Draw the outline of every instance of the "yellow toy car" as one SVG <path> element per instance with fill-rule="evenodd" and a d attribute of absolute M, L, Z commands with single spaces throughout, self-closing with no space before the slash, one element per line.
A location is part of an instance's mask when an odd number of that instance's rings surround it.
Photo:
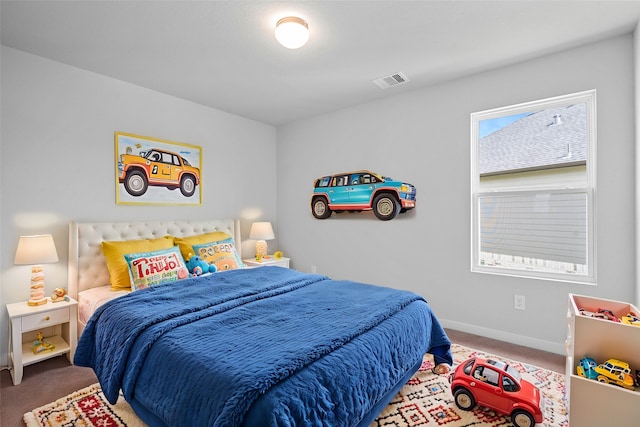
<path fill-rule="evenodd" d="M 632 390 L 634 390 L 634 380 L 631 374 L 631 371 L 628 363 L 615 359 L 610 359 L 594 368 L 594 370 L 598 373 L 597 380 L 604 383 L 613 384 Z"/>
<path fill-rule="evenodd" d="M 627 324 L 635 326 L 640 326 L 640 317 L 638 317 L 635 313 L 631 312 L 621 318 L 621 322 L 625 324 Z"/>

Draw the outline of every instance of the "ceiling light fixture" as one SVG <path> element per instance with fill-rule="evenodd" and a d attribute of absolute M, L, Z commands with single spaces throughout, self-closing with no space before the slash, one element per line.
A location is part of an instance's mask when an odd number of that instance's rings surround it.
<path fill-rule="evenodd" d="M 279 43 L 285 47 L 291 49 L 296 49 L 301 47 L 309 40 L 309 33 L 308 24 L 303 19 L 296 17 L 286 17 L 279 20 L 276 25 L 275 36 Z"/>

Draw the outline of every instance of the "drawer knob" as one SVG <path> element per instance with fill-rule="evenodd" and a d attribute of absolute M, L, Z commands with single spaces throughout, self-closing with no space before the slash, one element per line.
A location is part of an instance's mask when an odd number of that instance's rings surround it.
<path fill-rule="evenodd" d="M 48 317 L 47 315 L 45 318 L 45 321 L 49 321 L 50 319 L 49 315 Z"/>

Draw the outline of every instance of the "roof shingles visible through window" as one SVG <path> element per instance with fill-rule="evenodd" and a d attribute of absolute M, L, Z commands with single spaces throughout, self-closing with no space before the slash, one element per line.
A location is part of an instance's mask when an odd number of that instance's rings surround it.
<path fill-rule="evenodd" d="M 586 163 L 587 154 L 586 103 L 548 109 L 530 114 L 480 139 L 479 159 L 480 163 L 480 175 L 486 175 L 566 166 Z"/>

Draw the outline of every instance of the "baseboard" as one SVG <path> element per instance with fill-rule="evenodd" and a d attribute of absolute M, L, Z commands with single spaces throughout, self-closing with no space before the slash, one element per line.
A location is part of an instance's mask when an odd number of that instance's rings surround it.
<path fill-rule="evenodd" d="M 536 349 L 565 356 L 566 354 L 564 343 L 559 343 L 542 340 L 534 338 L 491 329 L 454 321 L 443 319 L 439 319 L 443 327 L 485 337 Z"/>

